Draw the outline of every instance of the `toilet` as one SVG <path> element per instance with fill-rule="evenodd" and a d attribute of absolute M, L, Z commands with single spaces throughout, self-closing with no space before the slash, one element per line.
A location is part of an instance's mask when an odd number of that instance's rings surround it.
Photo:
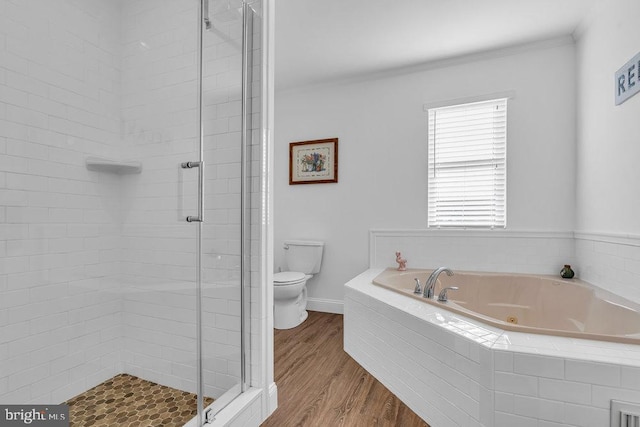
<path fill-rule="evenodd" d="M 292 240 L 284 242 L 286 270 L 278 273 L 274 274 L 274 328 L 279 329 L 291 329 L 301 324 L 309 316 L 306 310 L 307 302 L 306 282 L 315 274 L 319 272 L 322 258 L 324 243 L 315 241 L 296 241 Z"/>

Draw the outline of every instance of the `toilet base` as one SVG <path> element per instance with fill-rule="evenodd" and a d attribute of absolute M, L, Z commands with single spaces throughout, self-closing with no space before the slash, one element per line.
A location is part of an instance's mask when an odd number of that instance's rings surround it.
<path fill-rule="evenodd" d="M 306 310 L 307 301 L 306 294 L 306 286 L 301 293 L 296 298 L 284 299 L 274 299 L 274 329 L 291 329 L 297 327 L 307 319 L 308 313 Z"/>
<path fill-rule="evenodd" d="M 298 317 L 294 319 L 286 318 L 288 319 L 277 319 L 277 316 L 274 315 L 274 329 L 283 330 L 291 329 L 296 327 L 303 323 L 308 317 L 308 313 L 305 309 Z"/>

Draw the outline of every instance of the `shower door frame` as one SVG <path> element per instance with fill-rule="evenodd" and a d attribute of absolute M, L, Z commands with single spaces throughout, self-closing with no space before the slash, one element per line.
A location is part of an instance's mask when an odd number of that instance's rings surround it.
<path fill-rule="evenodd" d="M 198 167 L 198 215 L 185 218 L 189 222 L 195 222 L 197 227 L 196 250 L 196 334 L 197 348 L 196 379 L 197 401 L 197 427 L 214 421 L 216 414 L 249 388 L 250 344 L 248 337 L 250 330 L 250 303 L 251 271 L 251 189 L 250 185 L 251 173 L 251 151 L 249 147 L 252 131 L 251 127 L 253 66 L 253 15 L 255 11 L 251 5 L 261 0 L 242 1 L 242 41 L 241 148 L 240 163 L 241 173 L 240 208 L 240 382 L 239 391 L 229 399 L 225 399 L 216 406 L 217 400 L 205 409 L 204 404 L 203 348 L 202 296 L 202 234 L 205 223 L 204 215 L 205 193 L 205 176 L 203 106 L 203 40 L 205 32 L 212 26 L 208 5 L 210 0 L 200 0 L 198 15 L 197 64 L 197 94 L 198 116 L 197 120 L 199 144 L 199 161 L 183 163 L 182 167 Z M 232 387 L 225 395 L 236 388 Z"/>

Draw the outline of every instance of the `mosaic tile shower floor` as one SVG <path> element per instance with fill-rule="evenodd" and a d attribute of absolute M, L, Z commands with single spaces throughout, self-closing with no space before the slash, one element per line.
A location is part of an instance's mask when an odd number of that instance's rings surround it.
<path fill-rule="evenodd" d="M 195 394 L 190 393 L 153 383 L 128 374 L 120 374 L 77 396 L 66 402 L 69 406 L 70 416 L 70 427 L 108 427 L 119 426 L 134 427 L 181 426 L 195 416 L 197 411 Z M 210 398 L 205 398 L 205 407 L 214 401 Z"/>

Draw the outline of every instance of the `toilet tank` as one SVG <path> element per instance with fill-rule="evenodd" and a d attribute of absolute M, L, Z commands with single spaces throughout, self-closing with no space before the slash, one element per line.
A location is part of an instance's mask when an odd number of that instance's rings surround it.
<path fill-rule="evenodd" d="M 319 272 L 322 258 L 324 243 L 316 241 L 309 241 L 289 240 L 284 242 L 286 267 L 288 271 L 301 272 L 307 274 L 315 274 Z"/>

